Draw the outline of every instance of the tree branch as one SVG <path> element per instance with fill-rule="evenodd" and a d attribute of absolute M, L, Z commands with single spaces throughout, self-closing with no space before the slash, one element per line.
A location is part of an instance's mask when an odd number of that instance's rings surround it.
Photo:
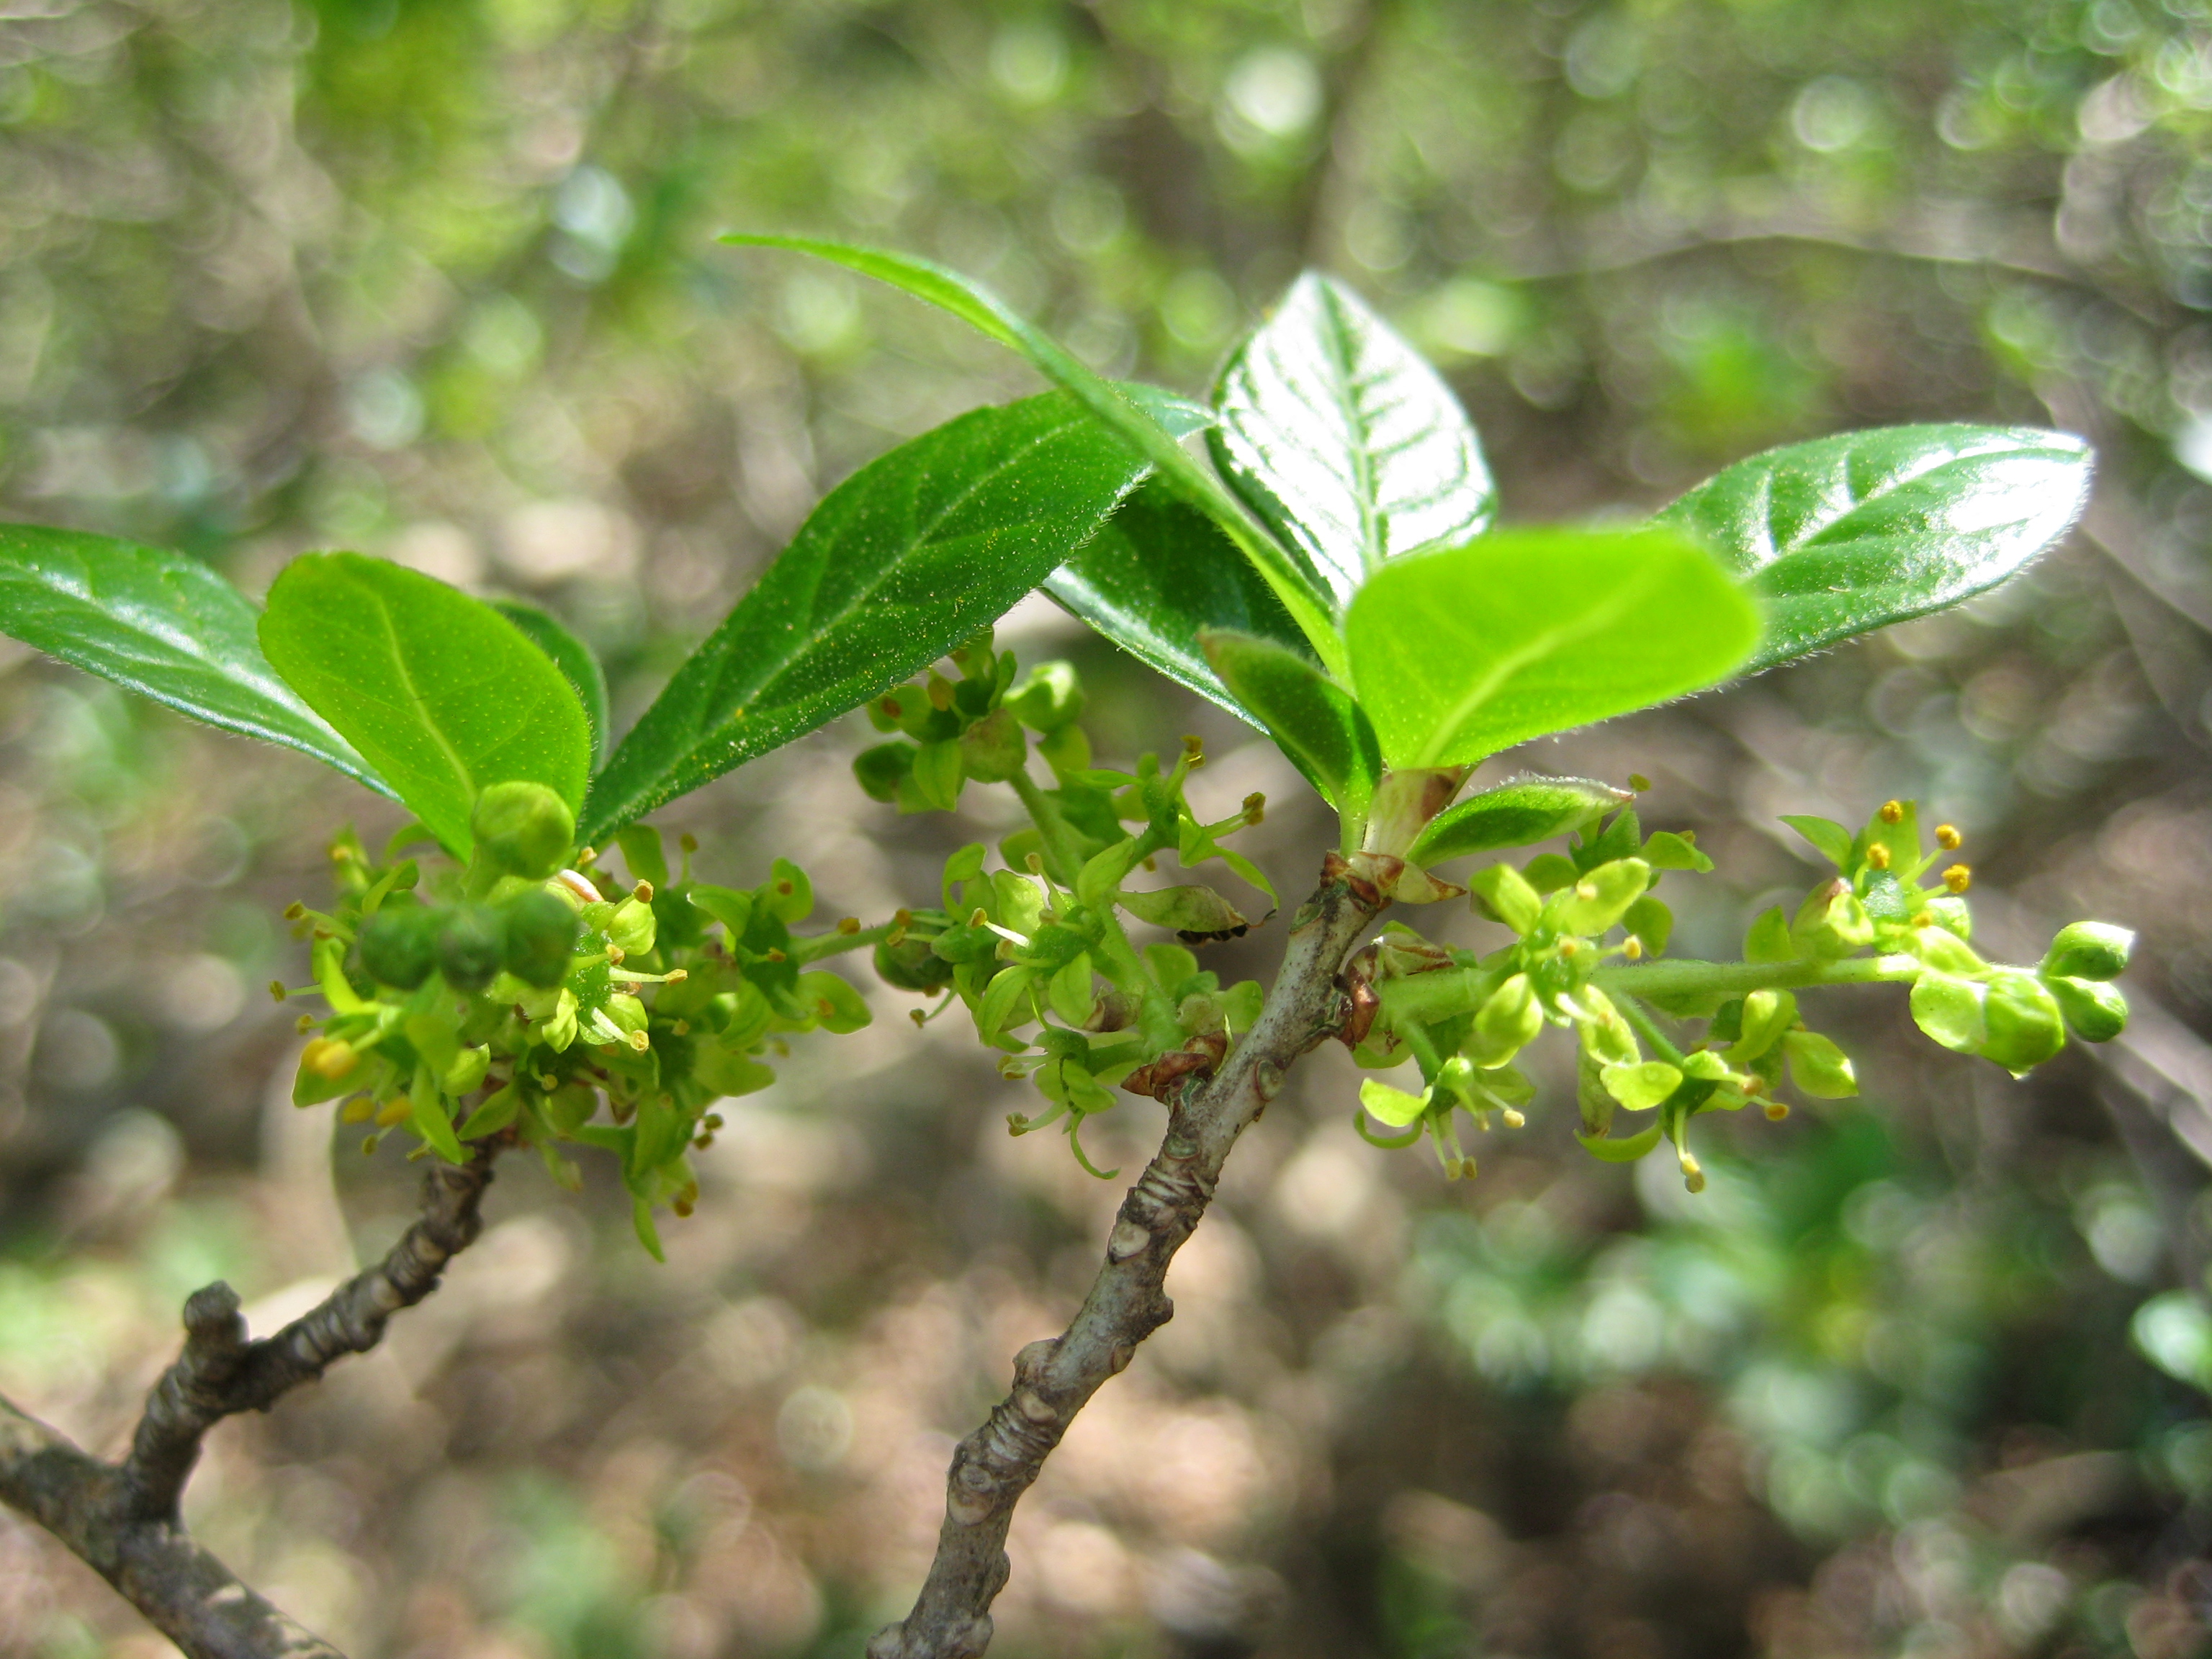
<path fill-rule="evenodd" d="M 1030 1343 L 1015 1356 L 1013 1390 L 955 1450 L 936 1557 L 912 1612 L 871 1641 L 867 1659 L 977 1659 L 994 1634 L 989 1608 L 1011 1571 L 1004 1547 L 1014 1509 L 1084 1404 L 1105 1381 L 1128 1365 L 1138 1344 L 1173 1315 L 1162 1285 L 1171 1259 L 1203 1217 L 1234 1141 L 1280 1091 L 1291 1064 L 1341 1027 L 1349 1002 L 1337 976 L 1352 945 L 1387 902 L 1333 855 L 1324 866 L 1322 884 L 1294 917 L 1282 969 L 1257 1021 L 1217 1076 L 1194 1079 L 1170 1101 L 1170 1123 L 1159 1151 L 1121 1204 L 1102 1267 L 1086 1300 L 1062 1336 Z"/>
<path fill-rule="evenodd" d="M 249 1410 L 265 1411 L 290 1389 L 316 1379 L 337 1358 L 375 1346 L 392 1313 L 420 1302 L 435 1288 L 445 1265 L 481 1231 L 480 1206 L 501 1142 L 492 1141 L 465 1165 L 435 1164 L 425 1174 L 422 1214 L 382 1261 L 339 1287 L 313 1310 L 264 1340 L 248 1341 L 236 1291 L 220 1281 L 197 1292 L 185 1304 L 185 1347 L 150 1393 L 126 1460 L 112 1465 L 91 1457 L 60 1434 L 0 1399 L 0 1499 L 42 1525 L 100 1574 L 191 1659 L 343 1659 L 337 1650 L 291 1621 L 189 1537 L 178 1513 L 182 1491 L 208 1431 L 226 1417 Z"/>

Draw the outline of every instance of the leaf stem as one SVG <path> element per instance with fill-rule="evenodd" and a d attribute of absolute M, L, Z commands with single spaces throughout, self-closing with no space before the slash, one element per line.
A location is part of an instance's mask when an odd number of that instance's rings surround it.
<path fill-rule="evenodd" d="M 848 933 L 835 932 L 794 939 L 787 953 L 794 963 L 803 966 L 824 958 L 874 945 L 886 939 L 900 925 L 891 921 Z"/>
<path fill-rule="evenodd" d="M 1643 998 L 1694 995 L 1701 994 L 1741 994 L 1757 990 L 1882 982 L 1909 982 L 1919 977 L 1923 965 L 1910 956 L 1893 955 L 1829 961 L 1806 959 L 1777 963 L 1713 963 L 1688 959 L 1662 961 L 1639 966 L 1601 968 L 1593 976 L 1593 982 L 1610 994 L 1620 992 Z"/>

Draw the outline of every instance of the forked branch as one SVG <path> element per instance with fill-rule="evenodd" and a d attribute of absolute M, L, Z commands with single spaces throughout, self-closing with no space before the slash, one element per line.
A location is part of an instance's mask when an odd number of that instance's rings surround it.
<path fill-rule="evenodd" d="M 62 1435 L 0 1399 L 0 1500 L 38 1522 L 95 1570 L 191 1659 L 343 1659 L 337 1650 L 288 1619 L 189 1536 L 179 1515 L 181 1493 L 208 1431 L 228 1415 L 266 1410 L 290 1389 L 316 1379 L 337 1359 L 374 1347 L 392 1313 L 423 1300 L 436 1286 L 446 1264 L 481 1232 L 480 1208 L 499 1145 L 491 1142 L 465 1165 L 434 1164 L 425 1175 L 422 1214 L 382 1260 L 338 1288 L 311 1311 L 264 1340 L 248 1340 L 236 1292 L 220 1281 L 195 1293 L 185 1305 L 185 1348 L 150 1393 L 126 1459 L 114 1465 L 91 1457 Z"/>
<path fill-rule="evenodd" d="M 1138 1344 L 1173 1315 L 1163 1285 L 1170 1261 L 1204 1215 L 1234 1141 L 1279 1092 L 1292 1062 L 1344 1025 L 1347 1000 L 1338 975 L 1354 942 L 1386 902 L 1332 857 L 1321 886 L 1295 916 L 1281 972 L 1254 1026 L 1217 1076 L 1191 1082 L 1170 1103 L 1170 1124 L 1159 1150 L 1121 1204 L 1102 1265 L 1086 1300 L 1062 1336 L 1030 1343 L 1015 1357 L 1013 1390 L 955 1450 L 937 1553 L 916 1603 L 906 1619 L 879 1632 L 868 1648 L 869 1659 L 973 1659 L 986 1650 L 994 1632 L 989 1609 L 1010 1573 L 1004 1545 L 1015 1507 L 1085 1403 L 1107 1379 L 1128 1366 Z"/>

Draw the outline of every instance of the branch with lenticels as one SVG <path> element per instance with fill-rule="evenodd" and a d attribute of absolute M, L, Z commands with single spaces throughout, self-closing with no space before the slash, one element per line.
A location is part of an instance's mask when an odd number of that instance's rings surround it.
<path fill-rule="evenodd" d="M 1333 856 L 1325 867 L 1322 884 L 1294 917 L 1282 969 L 1255 1024 L 1216 1075 L 1191 1077 L 1169 1095 L 1170 1124 L 1159 1150 L 1121 1204 L 1099 1273 L 1084 1304 L 1061 1337 L 1031 1342 L 1015 1356 L 1013 1390 L 955 1450 L 935 1560 L 912 1611 L 872 1640 L 868 1659 L 977 1659 L 994 1634 L 989 1608 L 1010 1573 L 1005 1543 L 1015 1506 L 1091 1394 L 1129 1364 L 1138 1344 L 1173 1315 L 1163 1285 L 1171 1259 L 1203 1217 L 1233 1143 L 1281 1090 L 1291 1063 L 1344 1027 L 1351 1009 L 1339 975 L 1355 941 L 1388 902 Z"/>
<path fill-rule="evenodd" d="M 102 1462 L 4 1401 L 0 1401 L 0 1499 L 44 1527 L 100 1574 L 191 1659 L 343 1659 L 338 1650 L 287 1618 L 188 1535 L 179 1511 L 183 1490 L 207 1432 L 227 1416 L 267 1409 L 290 1389 L 315 1380 L 337 1359 L 374 1347 L 392 1313 L 423 1300 L 436 1286 L 446 1264 L 481 1231 L 480 1207 L 499 1144 L 491 1142 L 463 1165 L 434 1164 L 425 1175 L 422 1214 L 381 1261 L 339 1287 L 314 1309 L 266 1339 L 248 1340 L 237 1294 L 222 1281 L 198 1291 L 185 1304 L 185 1347 L 150 1393 L 128 1455 L 119 1465 Z"/>

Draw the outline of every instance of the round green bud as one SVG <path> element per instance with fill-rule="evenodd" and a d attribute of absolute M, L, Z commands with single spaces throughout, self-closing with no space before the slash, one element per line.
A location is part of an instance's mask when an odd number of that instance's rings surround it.
<path fill-rule="evenodd" d="M 2044 983 L 2060 1009 L 2069 1027 L 2085 1042 L 2109 1042 L 2124 1032 L 2129 1020 L 2129 1007 L 2123 994 L 2113 985 L 2094 980 L 2052 975 L 2045 977 Z"/>
<path fill-rule="evenodd" d="M 552 877 L 562 866 L 573 843 L 575 826 L 573 814 L 557 793 L 540 783 L 514 781 L 493 784 L 479 793 L 471 817 L 471 832 L 479 852 L 498 870 L 530 879 L 541 880 Z"/>
<path fill-rule="evenodd" d="M 872 746 L 859 754 L 852 763 L 854 775 L 863 790 L 872 799 L 888 804 L 896 801 L 899 784 L 911 773 L 916 751 L 913 744 L 904 742 L 890 742 Z"/>
<path fill-rule="evenodd" d="M 2005 969 L 1990 976 L 1983 1007 L 1987 1035 L 1978 1053 L 2018 1076 L 2058 1053 L 2064 1044 L 2064 1026 L 2059 1006 L 2041 981 L 2027 973 Z"/>
<path fill-rule="evenodd" d="M 2108 924 L 2083 921 L 2068 925 L 2056 936 L 2041 968 L 2045 979 L 2059 976 L 2104 981 L 2116 977 L 2127 967 L 2135 936 L 2131 930 Z"/>
<path fill-rule="evenodd" d="M 1039 664 L 1008 696 L 1004 704 L 1021 723 L 1042 733 L 1053 732 L 1077 720 L 1084 710 L 1085 696 L 1074 667 L 1063 660 Z"/>
<path fill-rule="evenodd" d="M 884 981 L 896 988 L 917 993 L 931 993 L 940 989 L 952 979 L 954 964 L 936 954 L 928 940 L 909 937 L 896 945 L 878 942 L 873 954 L 875 969 Z"/>
<path fill-rule="evenodd" d="M 1468 1057 L 1486 1069 L 1504 1066 L 1542 1030 L 1543 1013 L 1531 981 L 1526 974 L 1515 974 L 1503 981 L 1477 1011 L 1467 1047 Z"/>
<path fill-rule="evenodd" d="M 504 908 L 505 919 L 503 964 L 507 970 L 527 985 L 544 989 L 558 987 L 565 976 L 581 924 L 575 908 L 542 887 L 519 895 Z"/>
<path fill-rule="evenodd" d="M 420 988 L 436 966 L 436 944 L 441 925 L 439 914 L 417 904 L 398 905 L 388 902 L 365 923 L 359 938 L 361 964 L 378 982 L 403 991 Z"/>
<path fill-rule="evenodd" d="M 505 955 L 505 920 L 500 912 L 484 905 L 461 905 L 446 913 L 436 936 L 436 963 L 447 982 L 455 989 L 472 994 L 483 990 L 500 969 Z"/>
<path fill-rule="evenodd" d="M 986 714 L 966 730 L 960 739 L 965 775 L 982 782 L 1001 782 L 1012 779 L 1024 765 L 1027 747 L 1018 720 L 1004 708 Z"/>

